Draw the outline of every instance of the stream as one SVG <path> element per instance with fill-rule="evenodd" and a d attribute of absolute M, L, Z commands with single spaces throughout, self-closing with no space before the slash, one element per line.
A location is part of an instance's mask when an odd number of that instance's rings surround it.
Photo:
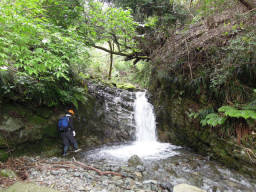
<path fill-rule="evenodd" d="M 156 124 L 153 106 L 147 101 L 146 92 L 136 92 L 135 95 L 131 96 L 131 102 L 133 102 L 133 110 L 132 117 L 128 115 L 130 119 L 127 126 L 135 128 L 134 134 L 135 140 L 131 141 L 116 143 L 112 145 L 108 145 L 88 151 L 82 152 L 79 156 L 79 160 L 99 167 L 103 167 L 106 169 L 118 170 L 118 167 L 128 167 L 128 161 L 132 156 L 136 155 L 142 160 L 143 164 L 135 168 L 141 172 L 144 181 L 152 181 L 152 180 L 163 183 L 169 183 L 173 185 L 184 183 L 196 186 L 208 192 L 256 192 L 256 181 L 251 179 L 248 177 L 240 174 L 234 170 L 227 169 L 220 164 L 216 162 L 208 160 L 208 158 L 194 153 L 189 150 L 179 146 L 172 145 L 168 143 L 162 143 L 157 140 L 156 129 Z M 120 108 L 125 107 L 124 103 L 119 98 L 117 97 L 111 100 L 115 102 L 113 105 L 119 109 L 119 115 L 124 118 Z"/>

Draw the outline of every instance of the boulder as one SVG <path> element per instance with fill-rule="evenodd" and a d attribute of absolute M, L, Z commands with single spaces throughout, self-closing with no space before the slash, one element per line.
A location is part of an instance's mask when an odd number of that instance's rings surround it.
<path fill-rule="evenodd" d="M 203 190 L 194 186 L 186 184 L 177 184 L 179 185 L 175 185 L 173 189 L 173 192 L 207 192 Z"/>
<path fill-rule="evenodd" d="M 6 121 L 3 121 L 5 122 L 1 125 L 0 126 L 0 130 L 8 132 L 13 132 L 18 130 L 22 128 L 23 126 L 24 128 L 24 126 L 23 122 L 19 119 L 18 119 L 11 117 L 6 117 Z"/>
<path fill-rule="evenodd" d="M 6 190 L 4 191 L 7 192 L 58 192 L 58 191 L 53 189 L 41 186 L 36 185 L 31 183 L 23 183 L 19 182 L 17 183 L 16 183 L 10 187 Z"/>
<path fill-rule="evenodd" d="M 139 156 L 138 155 L 135 155 L 131 156 L 128 160 L 128 166 L 133 167 L 137 167 L 139 165 L 143 165 L 143 163 Z"/>

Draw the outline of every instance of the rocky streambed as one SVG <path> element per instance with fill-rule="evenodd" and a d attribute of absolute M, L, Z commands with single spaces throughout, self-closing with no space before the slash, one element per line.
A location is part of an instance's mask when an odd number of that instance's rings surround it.
<path fill-rule="evenodd" d="M 111 159 L 96 159 L 86 158 L 88 152 L 77 154 L 74 156 L 70 156 L 64 159 L 56 157 L 48 159 L 42 159 L 39 157 L 28 158 L 29 161 L 34 162 L 39 166 L 31 167 L 28 171 L 28 181 L 49 187 L 59 191 L 74 192 L 86 191 L 89 192 L 166 192 L 173 191 L 173 186 L 177 186 L 175 191 L 178 191 L 178 187 L 185 184 L 190 184 L 182 187 L 192 187 L 190 191 L 225 192 L 255 192 L 256 186 L 256 181 L 241 175 L 234 170 L 229 170 L 214 162 L 207 160 L 207 158 L 193 154 L 183 149 L 178 149 L 179 154 L 162 160 L 141 159 L 137 156 L 133 156 L 127 161 L 123 161 Z M 74 163 L 77 160 L 90 168 L 85 168 Z"/>
<path fill-rule="evenodd" d="M 215 162 L 210 161 L 206 158 L 192 153 L 184 149 L 180 148 L 176 150 L 177 154 L 169 158 L 160 160 L 146 159 L 141 159 L 135 155 L 130 158 L 126 161 L 118 159 L 100 158 L 91 158 L 88 152 L 84 152 L 77 154 L 71 153 L 67 158 L 55 157 L 50 158 L 32 157 L 24 157 L 23 159 L 27 177 L 25 182 L 34 183 L 40 186 L 44 186 L 58 191 L 73 192 L 79 192 L 83 191 L 88 192 L 189 192 L 255 192 L 256 186 L 256 181 L 240 174 L 234 170 L 229 170 Z M 22 161 L 17 160 L 16 164 Z M 13 189 L 9 187 L 10 191 Z"/>

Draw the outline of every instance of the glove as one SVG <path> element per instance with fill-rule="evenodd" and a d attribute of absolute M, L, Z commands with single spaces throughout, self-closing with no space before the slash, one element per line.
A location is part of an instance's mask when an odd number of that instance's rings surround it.
<path fill-rule="evenodd" d="M 77 135 L 76 134 L 74 130 L 73 132 L 73 136 Z"/>

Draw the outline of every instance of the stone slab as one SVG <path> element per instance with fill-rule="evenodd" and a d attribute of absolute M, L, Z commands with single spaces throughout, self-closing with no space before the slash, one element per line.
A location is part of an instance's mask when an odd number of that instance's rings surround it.
<path fill-rule="evenodd" d="M 175 186 L 174 187 L 173 192 L 207 192 L 203 190 L 194 186 L 186 184 L 179 184 Z"/>
<path fill-rule="evenodd" d="M 11 186 L 7 189 L 2 192 L 60 192 L 59 191 L 49 188 L 43 186 L 39 186 L 35 184 L 31 183 L 26 183 L 18 182 Z M 0 191 L 1 192 L 3 191 L 0 190 Z"/>

